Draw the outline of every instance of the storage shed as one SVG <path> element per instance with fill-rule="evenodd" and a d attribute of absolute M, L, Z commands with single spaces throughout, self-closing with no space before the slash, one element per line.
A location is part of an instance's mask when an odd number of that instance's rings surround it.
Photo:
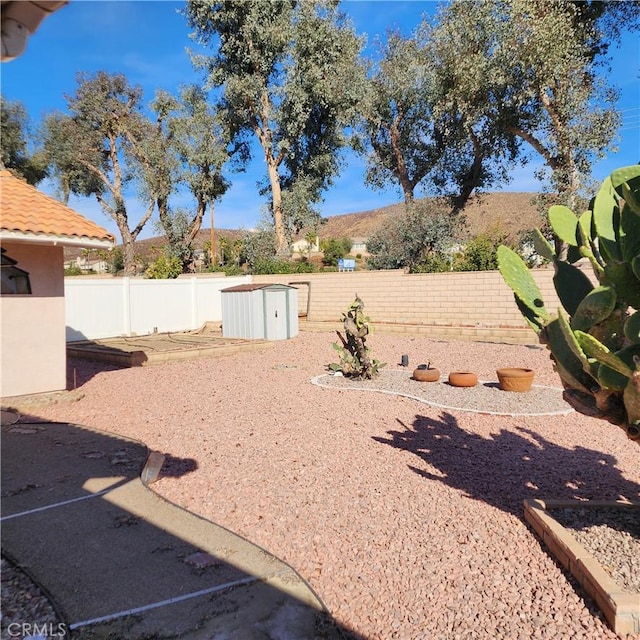
<path fill-rule="evenodd" d="M 279 340 L 295 337 L 298 333 L 298 310 L 297 289 L 288 285 L 278 284 L 247 284 L 226 288 L 221 291 L 222 321 L 222 337 L 233 338 Z"/>

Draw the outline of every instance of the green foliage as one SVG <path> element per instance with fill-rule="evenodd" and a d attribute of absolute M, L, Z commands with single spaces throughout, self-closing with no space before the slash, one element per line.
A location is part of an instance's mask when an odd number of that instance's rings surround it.
<path fill-rule="evenodd" d="M 75 263 L 64 269 L 64 276 L 76 276 L 85 275 L 86 272 L 83 271 L 80 266 Z"/>
<path fill-rule="evenodd" d="M 207 0 L 188 0 L 184 13 L 200 44 L 214 47 L 213 56 L 193 56 L 194 64 L 206 72 L 209 86 L 222 88 L 221 107 L 234 144 L 245 140 L 251 135 L 256 135 L 262 148 L 266 169 L 264 192 L 270 195 L 277 254 L 288 253 L 288 237 L 291 231 L 319 217 L 314 208 L 339 171 L 338 153 L 347 142 L 343 130 L 354 119 L 362 93 L 366 73 L 357 62 L 362 43 L 332 0 L 318 0 L 314 2 L 292 2 L 281 0 L 270 2 L 211 2 Z"/>
<path fill-rule="evenodd" d="M 355 148 L 367 156 L 366 181 L 375 188 L 382 189 L 391 184 L 401 189 L 406 205 L 414 201 L 414 192 L 419 185 L 427 185 L 432 194 L 447 196 L 454 212 L 460 211 L 474 190 L 486 188 L 507 177 L 503 168 L 515 158 L 516 146 L 502 143 L 498 119 L 478 116 L 458 101 L 451 100 L 456 84 L 455 73 L 468 73 L 452 48 L 460 39 L 458 34 L 447 33 L 447 23 L 445 19 L 435 30 L 425 23 L 417 35 L 406 38 L 395 32 L 389 33 L 375 63 L 371 63 L 372 70 L 367 93 L 362 103 L 362 122 L 356 133 Z M 474 103 L 482 99 L 478 92 L 472 99 Z"/>
<path fill-rule="evenodd" d="M 466 245 L 463 251 L 462 258 L 456 263 L 455 270 L 460 271 L 473 271 L 494 270 L 498 268 L 497 253 L 497 247 L 506 240 L 507 234 L 503 233 L 498 229 L 494 229 L 478 235 L 472 238 Z"/>
<path fill-rule="evenodd" d="M 156 126 L 143 114 L 143 97 L 141 88 L 130 85 L 124 75 L 99 71 L 94 75 L 78 74 L 76 94 L 67 97 L 68 114 L 52 113 L 45 119 L 45 150 L 55 177 L 65 198 L 71 193 L 83 196 L 94 196 L 106 215 L 116 223 L 122 239 L 125 272 L 134 276 L 136 269 L 134 247 L 136 238 L 152 215 L 156 197 L 147 187 L 146 176 L 153 172 L 158 155 Z M 139 221 L 132 226 L 127 206 L 131 199 L 124 194 L 137 190 L 143 207 Z"/>
<path fill-rule="evenodd" d="M 448 272 L 452 270 L 453 265 L 450 259 L 439 254 L 428 256 L 422 262 L 411 269 L 411 273 L 439 273 Z"/>
<path fill-rule="evenodd" d="M 228 150 L 228 136 L 221 124 L 220 117 L 208 102 L 206 92 L 202 88 L 190 86 L 182 89 L 179 98 L 174 97 L 163 91 L 158 92 L 152 106 L 157 116 L 157 135 L 153 144 L 148 145 L 147 156 L 153 160 L 143 175 L 147 190 L 155 196 L 159 215 L 159 225 L 169 244 L 171 254 L 180 258 L 185 268 L 193 264 L 192 243 L 201 227 L 207 208 L 212 209 L 216 200 L 227 191 L 229 184 L 222 175 L 222 168 L 232 155 Z M 170 206 L 170 197 L 181 187 L 186 187 L 191 194 L 195 205 L 191 210 L 179 209 L 174 212 Z M 234 150 L 238 158 L 244 157 L 246 150 L 244 145 L 237 145 Z"/>
<path fill-rule="evenodd" d="M 234 264 L 226 265 L 221 270 L 229 277 L 233 276 L 244 275 L 244 271 L 238 266 Z"/>
<path fill-rule="evenodd" d="M 124 268 L 124 255 L 121 247 L 115 247 L 112 252 L 111 257 L 111 271 L 114 275 L 120 273 Z"/>
<path fill-rule="evenodd" d="M 167 207 L 161 215 L 160 219 L 155 225 L 158 232 L 164 235 L 167 240 L 166 252 L 168 256 L 175 257 L 180 261 L 183 271 L 186 271 L 189 265 L 193 262 L 194 256 L 194 251 L 192 243 L 190 239 L 192 230 L 194 230 L 193 223 L 190 219 L 189 215 L 185 210 L 181 209 L 174 212 Z M 195 226 L 199 228 L 198 222 Z M 195 228 L 196 233 L 199 229 Z"/>
<path fill-rule="evenodd" d="M 313 273 L 317 271 L 317 267 L 312 263 L 306 260 L 302 260 L 293 262 L 294 269 L 294 273 Z"/>
<path fill-rule="evenodd" d="M 445 60 L 440 64 L 446 109 L 476 123 L 492 122 L 503 135 L 496 135 L 495 127 L 481 140 L 491 143 L 497 152 L 527 145 L 545 165 L 537 174 L 549 193 L 556 194 L 558 202 L 576 211 L 580 194 L 589 187 L 592 164 L 612 149 L 621 118 L 615 107 L 617 92 L 597 71 L 607 63 L 607 48 L 618 41 L 622 30 L 638 30 L 638 2 L 541 2 L 537 0 L 454 0 L 443 7 L 431 38 L 432 46 Z"/>
<path fill-rule="evenodd" d="M 412 272 L 422 271 L 430 265 L 441 265 L 446 263 L 449 271 L 447 250 L 453 242 L 455 223 L 451 216 L 441 212 L 431 201 L 409 204 L 401 216 L 387 221 L 378 232 L 373 234 L 367 242 L 367 249 L 371 255 L 367 258 L 367 269 L 392 269 L 407 268 Z"/>
<path fill-rule="evenodd" d="M 145 276 L 150 279 L 174 279 L 183 273 L 183 266 L 181 260 L 175 256 L 161 255 L 149 266 L 145 272 Z"/>
<path fill-rule="evenodd" d="M 323 253 L 322 264 L 328 266 L 338 266 L 338 261 L 348 255 L 352 247 L 352 241 L 348 238 L 337 239 L 335 238 L 321 240 L 320 247 Z"/>
<path fill-rule="evenodd" d="M 372 379 L 385 364 L 370 357 L 369 349 L 366 345 L 366 339 L 372 329 L 370 325 L 370 317 L 363 315 L 364 303 L 356 294 L 354 302 L 350 305 L 346 313 L 342 313 L 342 321 L 344 329 L 344 335 L 337 331 L 341 344 L 333 343 L 333 347 L 340 356 L 340 362 L 328 364 L 330 371 L 339 372 L 348 377 Z"/>
<path fill-rule="evenodd" d="M 305 261 L 294 261 L 286 259 L 273 258 L 259 258 L 251 268 L 251 274 L 281 274 L 304 273 L 311 273 L 317 270 L 314 265 Z"/>
<path fill-rule="evenodd" d="M 391 183 L 401 187 L 406 203 L 413 199 L 414 189 L 427 175 L 436 163 L 434 157 L 445 148 L 444 144 L 439 147 L 434 135 L 435 122 L 433 116 L 432 92 L 430 91 L 428 59 L 421 55 L 419 44 L 415 39 L 405 39 L 397 33 L 390 33 L 381 54 L 381 58 L 369 83 L 367 95 L 362 106 L 362 122 L 357 135 L 356 147 L 367 156 L 366 182 L 380 191 Z"/>
<path fill-rule="evenodd" d="M 640 164 L 616 170 L 605 182 L 590 205 L 589 211 L 579 217 L 566 207 L 552 207 L 549 219 L 557 238 L 574 246 L 578 253 L 589 260 L 599 284 L 596 288 L 580 269 L 553 253 L 550 245 L 543 248 L 553 258 L 555 269 L 554 284 L 563 308 L 559 309 L 557 317 L 550 317 L 544 308 L 540 293 L 524 263 L 512 250 L 502 246 L 498 249 L 499 268 L 506 282 L 514 291 L 517 303 L 524 316 L 550 350 L 557 370 L 568 392 L 568 398 L 589 406 L 601 416 L 623 428 L 630 439 L 640 444 L 640 321 L 637 309 L 640 304 L 640 275 L 633 269 L 640 255 L 637 233 L 640 229 L 640 214 L 637 207 L 640 188 Z"/>
<path fill-rule="evenodd" d="M 273 257 L 275 258 L 261 258 L 257 260 L 251 268 L 251 273 L 256 275 L 263 274 L 288 274 L 293 273 L 293 267 L 292 263 L 284 259 L 280 259 Z"/>
<path fill-rule="evenodd" d="M 265 227 L 256 231 L 245 232 L 242 237 L 241 242 L 241 249 L 239 259 L 241 263 L 246 263 L 252 270 L 259 261 L 272 260 L 276 254 L 276 244 L 275 235 L 273 229 Z"/>
<path fill-rule="evenodd" d="M 245 275 L 245 271 L 239 266 L 235 264 L 229 264 L 221 266 L 210 265 L 207 271 L 215 273 L 221 272 L 229 277 L 241 275 Z"/>
<path fill-rule="evenodd" d="M 30 123 L 26 109 L 22 103 L 5 100 L 4 96 L 0 96 L 0 144 L 1 160 L 4 167 L 27 181 L 30 185 L 36 185 L 48 175 L 46 158 L 41 150 L 30 150 L 29 139 L 34 140 L 30 133 Z"/>
<path fill-rule="evenodd" d="M 243 239 L 220 236 L 218 241 L 219 245 L 219 262 L 225 266 L 238 266 L 240 262 L 243 249 Z M 211 245 L 210 241 L 205 242 L 205 248 L 210 251 Z"/>

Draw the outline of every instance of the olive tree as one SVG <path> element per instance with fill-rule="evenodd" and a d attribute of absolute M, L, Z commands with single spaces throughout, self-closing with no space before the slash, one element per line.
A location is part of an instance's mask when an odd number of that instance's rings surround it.
<path fill-rule="evenodd" d="M 33 137 L 29 117 L 26 109 L 20 101 L 10 101 L 0 96 L 0 140 L 1 166 L 24 178 L 29 184 L 36 185 L 47 176 L 47 164 L 42 150 L 32 148 Z"/>
<path fill-rule="evenodd" d="M 369 82 L 366 97 L 362 104 L 362 121 L 356 137 L 357 148 L 367 154 L 366 182 L 375 188 L 384 189 L 390 183 L 395 183 L 401 188 L 406 204 L 413 201 L 415 188 L 433 168 L 441 151 L 435 136 L 430 78 L 430 69 L 415 39 L 406 39 L 397 33 L 390 33 L 381 52 L 381 58 Z"/>
<path fill-rule="evenodd" d="M 421 200 L 406 206 L 402 214 L 388 219 L 367 241 L 367 251 L 371 254 L 367 260 L 367 269 L 393 269 L 406 268 L 413 272 L 420 271 L 443 270 L 448 267 L 446 260 L 448 251 L 454 242 L 456 226 L 460 221 L 449 214 L 446 203 L 435 203 L 429 200 Z"/>
<path fill-rule="evenodd" d="M 454 0 L 442 10 L 433 34 L 435 50 L 448 59 L 446 87 L 450 102 L 459 113 L 497 123 L 501 131 L 511 136 L 543 160 L 545 170 L 539 175 L 547 180 L 547 189 L 558 195 L 559 201 L 573 209 L 579 193 L 587 183 L 594 162 L 612 149 L 620 119 L 615 107 L 616 92 L 598 72 L 599 63 L 606 61 L 607 48 L 618 39 L 622 29 L 638 27 L 638 3 L 629 3 L 520 0 L 480 0 L 472 3 L 461 0 Z"/>
<path fill-rule="evenodd" d="M 156 196 L 148 191 L 142 174 L 150 168 L 145 166 L 148 156 L 147 149 L 157 134 L 154 126 L 142 112 L 142 89 L 131 86 L 123 74 L 110 75 L 102 70 L 91 76 L 80 72 L 77 78 L 78 85 L 75 95 L 67 97 L 68 114 L 50 113 L 45 120 L 45 151 L 66 200 L 70 193 L 95 197 L 108 217 L 116 223 L 122 239 L 125 274 L 134 274 L 136 270 L 134 250 L 135 240 L 153 213 Z M 133 229 L 129 218 L 128 199 L 131 189 L 137 189 L 137 194 L 143 203 L 143 212 Z"/>
<path fill-rule="evenodd" d="M 363 103 L 362 122 L 356 139 L 358 148 L 368 153 L 367 183 L 382 189 L 389 184 L 400 185 L 406 205 L 413 202 L 415 189 L 419 186 L 429 194 L 449 197 L 452 215 L 458 213 L 476 189 L 485 189 L 505 179 L 506 169 L 517 153 L 515 146 L 507 143 L 494 122 L 470 111 L 462 111 L 451 98 L 449 66 L 458 63 L 448 57 L 441 33 L 437 39 L 432 26 L 425 22 L 413 37 L 405 38 L 397 33 L 389 34 L 370 79 L 366 99 Z"/>
<path fill-rule="evenodd" d="M 189 86 L 182 89 L 179 99 L 165 92 L 158 92 L 152 106 L 157 116 L 158 135 L 153 146 L 148 151 L 150 161 L 145 164 L 150 170 L 145 174 L 149 191 L 155 193 L 159 217 L 160 228 L 168 240 L 170 252 L 181 259 L 184 268 L 193 260 L 192 244 L 201 226 L 208 207 L 210 212 L 211 226 L 211 239 L 213 243 L 214 213 L 215 201 L 225 193 L 230 185 L 221 172 L 233 152 L 229 150 L 226 132 L 221 123 L 219 116 L 208 102 L 204 90 L 196 86 Z M 195 200 L 195 207 L 189 212 L 184 209 L 174 210 L 170 207 L 169 198 L 182 186 L 186 187 Z M 237 148 L 234 152 L 243 151 Z"/>
<path fill-rule="evenodd" d="M 271 2 L 235 2 L 231 0 L 189 0 L 184 12 L 197 41 L 214 49 L 213 56 L 192 56 L 195 66 L 206 71 L 208 86 L 221 88 L 221 109 L 234 141 L 254 134 L 262 148 L 268 179 L 262 192 L 269 193 L 278 254 L 288 253 L 291 233 L 313 223 L 318 216 L 314 207 L 339 171 L 339 151 L 347 143 L 343 128 L 354 118 L 364 79 L 359 73 L 358 58 L 362 43 L 332 0 L 275 0 Z"/>

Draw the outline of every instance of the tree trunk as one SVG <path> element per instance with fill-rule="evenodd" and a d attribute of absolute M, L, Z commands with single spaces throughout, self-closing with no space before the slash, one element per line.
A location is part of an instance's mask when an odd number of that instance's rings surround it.
<path fill-rule="evenodd" d="M 466 173 L 460 186 L 460 193 L 454 198 L 452 208 L 450 215 L 456 216 L 462 211 L 481 179 L 483 166 L 483 151 L 480 141 L 473 131 L 469 128 L 468 134 L 473 146 L 474 151 L 473 162 Z"/>
<path fill-rule="evenodd" d="M 409 178 L 407 168 L 402 154 L 402 150 L 398 128 L 400 116 L 394 122 L 389 132 L 392 146 L 396 162 L 396 175 L 403 191 L 404 200 L 406 205 L 412 204 L 414 200 L 414 185 Z"/>
<path fill-rule="evenodd" d="M 284 149 L 278 156 L 274 156 L 272 131 L 268 125 L 272 108 L 268 92 L 265 88 L 260 95 L 260 118 L 254 118 L 252 125 L 263 149 L 268 173 L 272 196 L 272 207 L 276 244 L 276 253 L 280 256 L 289 255 L 289 251 L 282 207 L 282 190 L 278 168 L 284 156 Z"/>
<path fill-rule="evenodd" d="M 215 263 L 214 261 L 215 251 L 215 244 L 214 225 L 215 203 L 212 201 L 210 204 L 210 239 L 211 247 L 210 254 L 211 266 L 213 267 Z"/>
<path fill-rule="evenodd" d="M 289 247 L 286 235 L 282 205 L 282 194 L 279 174 L 277 165 L 275 160 L 270 153 L 265 153 L 266 157 L 269 177 L 272 194 L 273 210 L 273 215 L 276 244 L 276 252 L 278 256 L 288 256 L 289 252 Z"/>
<path fill-rule="evenodd" d="M 126 276 L 136 276 L 135 248 L 135 243 L 127 224 L 121 224 L 119 220 L 117 222 L 123 243 L 124 272 Z"/>

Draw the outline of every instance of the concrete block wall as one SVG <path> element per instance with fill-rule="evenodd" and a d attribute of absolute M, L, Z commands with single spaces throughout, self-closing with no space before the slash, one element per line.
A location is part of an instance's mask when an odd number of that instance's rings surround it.
<path fill-rule="evenodd" d="M 299 291 L 299 314 L 307 317 L 308 323 L 337 322 L 357 293 L 365 303 L 365 311 L 375 326 L 386 325 L 399 329 L 404 325 L 411 325 L 416 333 L 429 333 L 425 328 L 438 329 L 431 334 L 450 335 L 446 328 L 455 328 L 454 334 L 468 339 L 510 337 L 515 341 L 535 342 L 535 335 L 530 330 L 515 304 L 513 294 L 498 271 L 409 274 L 401 270 L 384 271 L 359 271 L 355 272 L 252 276 L 253 283 L 281 283 L 296 286 Z M 541 291 L 547 309 L 553 314 L 560 304 L 553 285 L 553 267 L 530 271 Z M 591 275 L 589 268 L 584 272 Z"/>

